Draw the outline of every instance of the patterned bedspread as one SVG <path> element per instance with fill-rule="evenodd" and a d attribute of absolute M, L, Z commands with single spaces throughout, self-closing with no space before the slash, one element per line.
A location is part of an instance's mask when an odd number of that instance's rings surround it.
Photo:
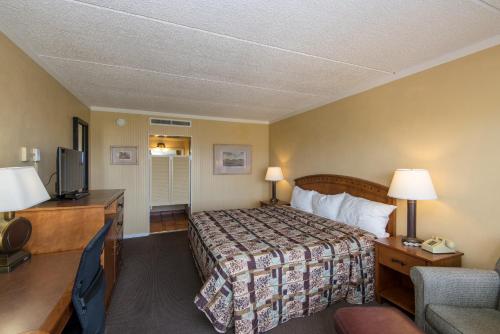
<path fill-rule="evenodd" d="M 373 241 L 376 236 L 355 227 L 339 223 L 297 210 L 287 206 L 270 206 L 262 208 L 208 211 L 193 214 L 189 226 L 189 238 L 196 265 L 205 284 L 195 298 L 195 304 L 209 319 L 217 331 L 222 333 L 234 325 L 236 334 L 256 333 L 266 331 L 289 319 L 308 315 L 322 310 L 332 303 L 342 300 L 358 304 L 372 301 L 374 294 L 374 254 Z"/>

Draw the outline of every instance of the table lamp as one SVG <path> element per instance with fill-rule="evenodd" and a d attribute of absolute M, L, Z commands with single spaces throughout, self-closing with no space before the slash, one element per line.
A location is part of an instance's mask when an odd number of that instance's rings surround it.
<path fill-rule="evenodd" d="M 266 181 L 271 181 L 272 183 L 272 197 L 269 202 L 274 204 L 278 202 L 278 200 L 276 197 L 276 182 L 284 179 L 282 171 L 280 167 L 268 167 L 267 172 L 265 178 Z"/>
<path fill-rule="evenodd" d="M 398 199 L 407 200 L 407 236 L 403 238 L 404 245 L 419 246 L 422 241 L 416 238 L 416 200 L 429 200 L 438 199 L 429 173 L 426 169 L 397 169 L 395 172 L 389 189 L 388 196 Z"/>
<path fill-rule="evenodd" d="M 50 199 L 50 197 L 45 188 L 37 173 L 33 167 L 12 167 L 8 168 L 0 168 L 0 214 L 0 233 L 0 272 L 11 272 L 16 266 L 30 258 L 30 254 L 21 249 L 29 240 L 31 233 L 31 223 L 26 219 L 22 217 L 15 217 L 15 211 L 17 211 L 25 209 Z"/>

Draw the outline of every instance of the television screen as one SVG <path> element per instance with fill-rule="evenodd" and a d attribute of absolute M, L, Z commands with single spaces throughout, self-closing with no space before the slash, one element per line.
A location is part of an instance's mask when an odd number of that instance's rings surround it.
<path fill-rule="evenodd" d="M 85 187 L 85 172 L 84 153 L 80 151 L 59 147 L 57 151 L 57 176 L 56 193 L 60 196 L 67 194 L 70 194 L 82 192 Z"/>

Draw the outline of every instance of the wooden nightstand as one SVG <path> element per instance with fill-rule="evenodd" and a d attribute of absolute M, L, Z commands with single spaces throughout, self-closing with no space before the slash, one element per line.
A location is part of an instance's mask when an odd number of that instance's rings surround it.
<path fill-rule="evenodd" d="M 278 200 L 278 202 L 276 203 L 272 203 L 268 200 L 264 201 L 260 201 L 260 206 L 263 207 L 267 206 L 284 205 L 290 205 L 290 203 L 285 201 Z"/>
<path fill-rule="evenodd" d="M 459 252 L 451 254 L 433 254 L 424 250 L 419 247 L 407 247 L 402 244 L 402 236 L 375 239 L 376 262 L 375 269 L 375 289 L 376 299 L 378 303 L 386 300 L 398 306 L 411 314 L 415 314 L 414 297 L 414 288 L 409 275 L 411 267 L 416 266 L 460 267 L 463 253 Z"/>

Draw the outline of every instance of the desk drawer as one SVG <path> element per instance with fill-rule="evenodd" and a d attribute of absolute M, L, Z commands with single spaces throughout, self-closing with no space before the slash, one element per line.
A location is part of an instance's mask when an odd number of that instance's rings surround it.
<path fill-rule="evenodd" d="M 422 260 L 412 257 L 389 248 L 385 247 L 378 247 L 377 250 L 378 251 L 379 263 L 391 268 L 404 274 L 409 275 L 411 267 L 416 266 L 425 266 L 426 262 Z"/>
<path fill-rule="evenodd" d="M 117 204 L 116 212 L 119 213 L 123 211 L 124 205 L 124 198 L 125 197 L 121 196 L 117 199 L 116 204 L 117 202 L 116 206 Z"/>
<path fill-rule="evenodd" d="M 105 214 L 112 214 L 119 213 L 123 210 L 124 204 L 124 196 L 121 196 L 118 198 L 106 207 L 105 208 Z"/>

